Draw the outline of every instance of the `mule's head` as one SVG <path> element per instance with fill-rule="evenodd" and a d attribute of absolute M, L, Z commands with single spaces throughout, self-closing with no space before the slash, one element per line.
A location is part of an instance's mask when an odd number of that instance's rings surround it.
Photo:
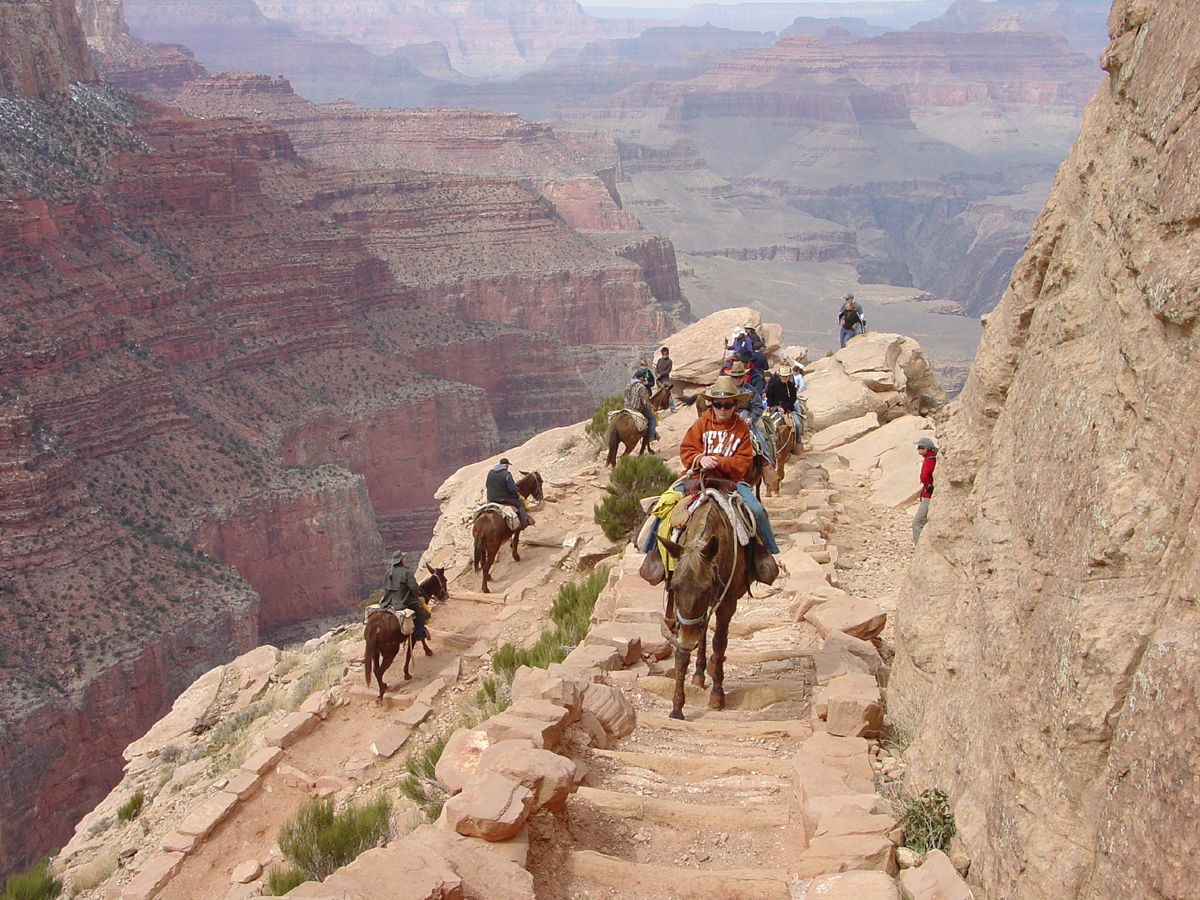
<path fill-rule="evenodd" d="M 535 503 L 541 503 L 543 499 L 543 481 L 539 471 L 527 472 L 523 470 L 519 473 L 523 476 L 517 489 L 524 495 L 532 498 Z"/>
<path fill-rule="evenodd" d="M 446 601 L 448 594 L 448 583 L 445 574 L 445 567 L 434 568 L 427 562 L 426 567 L 430 572 L 435 583 L 432 587 L 431 596 L 440 601 Z"/>
<path fill-rule="evenodd" d="M 721 588 L 715 563 L 720 551 L 720 537 L 712 535 L 703 540 L 683 546 L 670 541 L 663 541 L 669 552 L 678 560 L 671 578 L 671 588 L 677 625 L 676 641 L 681 651 L 690 652 L 698 645 L 711 608 L 717 601 Z"/>

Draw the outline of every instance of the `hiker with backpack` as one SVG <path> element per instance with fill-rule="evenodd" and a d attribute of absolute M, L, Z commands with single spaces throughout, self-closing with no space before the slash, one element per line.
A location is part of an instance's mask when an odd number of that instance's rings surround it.
<path fill-rule="evenodd" d="M 845 298 L 843 308 L 839 311 L 838 318 L 840 329 L 840 346 L 844 348 L 848 339 L 857 334 L 864 334 L 866 325 L 865 318 L 861 305 L 855 301 L 853 293 L 848 293 Z"/>

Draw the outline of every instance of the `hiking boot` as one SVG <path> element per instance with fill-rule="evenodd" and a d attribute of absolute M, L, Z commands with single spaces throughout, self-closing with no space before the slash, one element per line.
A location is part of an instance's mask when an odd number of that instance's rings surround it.
<path fill-rule="evenodd" d="M 779 574 L 779 566 L 773 555 L 767 551 L 759 538 L 755 537 L 751 542 L 749 549 L 750 557 L 750 566 L 756 581 L 763 584 L 770 585 L 775 581 Z"/>

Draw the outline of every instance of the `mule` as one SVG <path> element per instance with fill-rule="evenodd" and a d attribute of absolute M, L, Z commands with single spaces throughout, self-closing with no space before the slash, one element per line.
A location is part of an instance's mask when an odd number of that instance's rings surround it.
<path fill-rule="evenodd" d="M 738 600 L 748 592 L 750 575 L 746 550 L 738 544 L 733 527 L 715 501 L 707 497 L 693 512 L 677 543 L 657 537 L 677 561 L 667 584 L 668 607 L 666 617 L 667 628 L 672 633 L 675 650 L 675 688 L 670 718 L 683 719 L 685 696 L 684 680 L 693 649 L 697 655 L 692 684 L 704 688 L 706 670 L 713 680 L 707 706 L 717 710 L 724 709 L 723 667 L 730 622 L 736 610 Z M 716 621 L 712 631 L 711 660 L 705 661 L 709 621 L 715 612 Z"/>
<path fill-rule="evenodd" d="M 404 671 L 404 680 L 411 680 L 410 666 L 417 639 L 415 629 L 408 635 L 404 635 L 398 616 L 387 610 L 381 610 L 371 614 L 367 621 L 364 634 L 365 641 L 364 667 L 366 682 L 369 686 L 373 670 L 379 687 L 379 702 L 381 703 L 387 687 L 382 677 L 395 659 L 402 644 L 407 644 Z M 443 601 L 448 598 L 448 587 L 444 566 L 436 569 L 426 563 L 431 575 L 418 584 L 418 592 L 422 601 L 436 600 Z M 432 656 L 433 652 L 428 643 L 428 627 L 420 639 L 426 656 Z"/>
<path fill-rule="evenodd" d="M 776 479 L 772 482 L 766 482 L 765 492 L 768 496 L 779 495 L 780 487 L 785 474 L 786 464 L 791 455 L 796 448 L 795 433 L 790 416 L 785 414 L 776 425 Z"/>
<path fill-rule="evenodd" d="M 502 513 L 491 510 L 476 516 L 472 529 L 474 544 L 473 569 L 478 572 L 482 567 L 482 579 L 481 592 L 489 593 L 488 583 L 491 569 L 500 548 L 511 537 L 511 552 L 514 562 L 520 562 L 518 547 L 520 530 L 512 530 Z M 521 472 L 522 478 L 516 481 L 516 487 L 522 497 L 530 497 L 539 504 L 543 498 L 541 474 L 535 471 L 530 473 Z"/>
<path fill-rule="evenodd" d="M 634 447 L 641 441 L 639 456 L 644 454 L 649 448 L 649 427 L 643 432 L 638 432 L 633 418 L 627 410 L 622 410 L 610 419 L 607 437 L 608 454 L 605 463 L 610 467 L 616 465 L 618 448 L 624 443 L 625 449 L 622 458 L 631 454 Z"/>

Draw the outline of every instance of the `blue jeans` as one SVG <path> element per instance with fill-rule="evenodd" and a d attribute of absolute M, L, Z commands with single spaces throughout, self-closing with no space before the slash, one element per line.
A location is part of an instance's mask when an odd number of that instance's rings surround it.
<path fill-rule="evenodd" d="M 840 328 L 840 339 L 841 347 L 844 348 L 848 339 L 854 335 L 863 333 L 861 326 L 856 326 L 850 329 Z"/>
<path fill-rule="evenodd" d="M 644 407 L 641 412 L 646 416 L 648 423 L 648 431 L 649 441 L 657 440 L 656 423 L 656 417 L 654 412 L 648 407 Z"/>
<path fill-rule="evenodd" d="M 761 539 L 768 552 L 776 555 L 779 551 L 765 509 L 755 496 L 752 488 L 744 482 L 737 482 L 737 488 L 738 494 L 751 511 L 756 524 L 756 528 Z"/>
<path fill-rule="evenodd" d="M 769 464 L 774 465 L 769 443 L 767 442 L 763 433 L 757 423 L 749 425 L 749 427 L 759 439 L 763 454 Z"/>

